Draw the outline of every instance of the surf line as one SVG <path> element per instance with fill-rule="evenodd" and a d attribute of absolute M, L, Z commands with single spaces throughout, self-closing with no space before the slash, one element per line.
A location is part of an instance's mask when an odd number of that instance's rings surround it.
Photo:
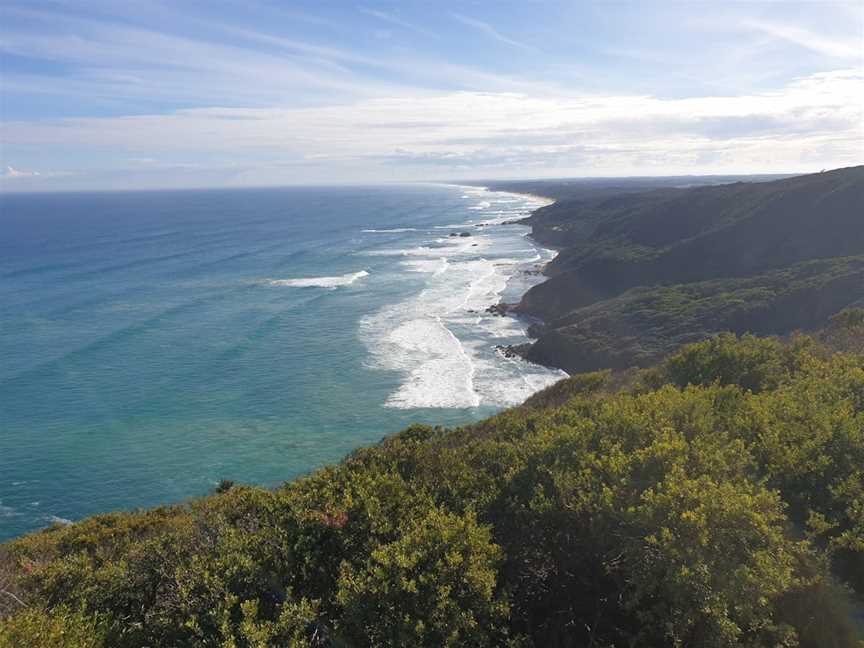
<path fill-rule="evenodd" d="M 443 322 L 441 316 L 436 316 L 436 320 L 438 324 L 454 341 L 462 358 L 463 363 L 467 365 L 467 370 L 465 378 L 465 386 L 470 398 L 471 403 L 470 407 L 479 407 L 481 399 L 474 387 L 474 378 L 476 370 L 475 364 L 465 350 L 464 346 L 458 338 Z"/>

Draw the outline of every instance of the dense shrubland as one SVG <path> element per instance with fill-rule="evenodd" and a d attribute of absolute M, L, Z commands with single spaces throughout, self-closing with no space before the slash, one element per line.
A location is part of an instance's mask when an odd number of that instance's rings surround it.
<path fill-rule="evenodd" d="M 536 329 L 544 331 L 526 354 L 530 360 L 572 371 L 583 371 L 653 364 L 685 343 L 694 342 L 724 331 L 771 334 L 781 331 L 816 329 L 846 305 L 864 299 L 864 256 L 814 260 L 750 277 L 724 279 L 667 286 L 655 286 L 632 289 L 617 297 L 586 306 Z"/>
<path fill-rule="evenodd" d="M 0 547 L 0 581 L 3 587 L 0 646 L 212 646 L 262 648 L 266 646 L 775 647 L 857 647 L 864 588 L 864 356 L 829 350 L 831 342 L 847 349 L 864 335 L 864 312 L 844 313 L 822 338 L 767 339 L 726 335 L 686 347 L 651 370 L 576 375 L 487 421 L 457 429 L 414 426 L 342 461 L 273 491 L 225 483 L 216 494 L 175 507 L 99 516 L 27 536 Z"/>
<path fill-rule="evenodd" d="M 681 345 L 723 331 L 783 336 L 797 330 L 812 331 L 841 308 L 864 303 L 862 276 L 864 253 L 864 165 L 778 180 L 677 188 L 660 185 L 651 192 L 587 186 L 550 183 L 549 192 L 562 198 L 559 202 L 536 211 L 529 219 L 533 237 L 560 250 L 545 271 L 549 279 L 527 291 L 517 309 L 545 320 L 546 324 L 533 330 L 539 340 L 525 352 L 530 360 L 563 368 L 572 373 L 605 368 L 652 364 Z"/>

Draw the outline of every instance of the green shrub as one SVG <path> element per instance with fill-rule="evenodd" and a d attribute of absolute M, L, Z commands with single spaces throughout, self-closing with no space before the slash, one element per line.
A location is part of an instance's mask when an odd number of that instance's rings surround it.
<path fill-rule="evenodd" d="M 421 519 L 409 522 L 400 538 L 373 551 L 364 565 L 357 569 L 344 563 L 340 577 L 337 597 L 344 610 L 339 632 L 349 646 L 485 646 L 499 644 L 503 636 L 502 627 L 507 615 L 507 604 L 496 591 L 496 575 L 501 556 L 500 549 L 492 543 L 489 529 L 479 526 L 473 514 L 457 515 L 433 509 Z"/>
<path fill-rule="evenodd" d="M 104 616 L 87 614 L 82 612 L 72 612 L 68 608 L 60 606 L 50 611 L 38 608 L 28 608 L 5 620 L 0 620 L 0 648 L 110 648 L 108 625 Z"/>
<path fill-rule="evenodd" d="M 668 380 L 677 386 L 698 385 L 707 386 L 715 382 L 724 385 L 733 384 L 754 392 L 775 388 L 790 375 L 788 349 L 779 340 L 772 338 L 759 338 L 749 335 L 739 338 L 731 334 L 722 334 L 703 342 L 687 346 L 666 361 L 665 368 Z"/>
<path fill-rule="evenodd" d="M 22 603 L 4 605 L 0 646 L 222 647 L 464 646 L 648 647 L 855 648 L 864 586 L 864 356 L 830 352 L 803 337 L 788 340 L 724 336 L 687 347 L 652 371 L 575 376 L 518 407 L 456 430 L 416 426 L 274 491 L 240 485 L 177 507 L 95 517 L 20 538 L 2 547 L 2 582 Z"/>

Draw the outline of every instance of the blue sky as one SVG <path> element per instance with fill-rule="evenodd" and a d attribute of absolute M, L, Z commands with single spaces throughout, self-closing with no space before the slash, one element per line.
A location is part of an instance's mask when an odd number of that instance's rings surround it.
<path fill-rule="evenodd" d="M 200 1 L 0 0 L 0 56 L 2 60 L 2 190 L 25 190 L 266 185 L 524 177 L 642 175 L 812 171 L 864 162 L 864 2 L 584 2 L 544 0 L 354 2 Z"/>

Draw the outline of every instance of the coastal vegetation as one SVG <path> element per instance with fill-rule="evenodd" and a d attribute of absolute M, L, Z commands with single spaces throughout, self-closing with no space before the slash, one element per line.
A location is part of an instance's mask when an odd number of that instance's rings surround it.
<path fill-rule="evenodd" d="M 557 185 L 547 192 L 559 200 L 530 217 L 536 239 L 561 249 L 544 282 L 527 293 L 518 309 L 544 319 L 531 328 L 537 341 L 519 352 L 534 361 L 567 369 L 573 375 L 490 419 L 456 428 L 416 425 L 348 456 L 345 460 L 271 490 L 223 480 L 210 496 L 150 510 L 99 515 L 68 525 L 60 524 L 0 545 L 0 648 L 31 646 L 85 648 L 203 647 L 494 646 L 550 648 L 862 648 L 864 644 L 864 257 L 864 166 L 798 178 L 689 188 L 633 186 L 625 192 L 607 185 Z"/>
<path fill-rule="evenodd" d="M 173 507 L 101 515 L 20 538 L 0 547 L 0 646 L 138 647 L 149 646 L 430 646 L 761 647 L 858 647 L 864 590 L 864 327 L 864 310 L 847 310 L 818 335 L 782 339 L 724 334 L 685 347 L 650 368 L 577 374 L 483 422 L 453 429 L 416 425 L 350 455 L 344 461 L 272 490 L 223 482 L 215 494 Z"/>
<path fill-rule="evenodd" d="M 516 310 L 545 320 L 545 325 L 532 329 L 539 341 L 526 352 L 529 359 L 576 372 L 612 367 L 650 364 L 680 345 L 722 331 L 785 335 L 797 330 L 814 330 L 831 315 L 864 299 L 859 271 L 864 248 L 864 166 L 776 180 L 674 188 L 665 179 L 650 190 L 649 178 L 626 185 L 546 183 L 546 191 L 559 201 L 536 212 L 528 219 L 534 238 L 560 251 L 545 271 L 550 279 L 528 291 Z M 510 182 L 499 188 L 544 191 L 537 183 Z"/>
<path fill-rule="evenodd" d="M 653 363 L 685 344 L 727 331 L 768 335 L 773 333 L 815 329 L 841 310 L 864 299 L 864 256 L 812 260 L 758 275 L 670 285 L 658 285 L 634 288 L 620 295 L 575 310 L 534 329 L 541 337 L 527 352 L 527 359 L 543 364 L 586 371 L 608 368 L 622 368 Z"/>

